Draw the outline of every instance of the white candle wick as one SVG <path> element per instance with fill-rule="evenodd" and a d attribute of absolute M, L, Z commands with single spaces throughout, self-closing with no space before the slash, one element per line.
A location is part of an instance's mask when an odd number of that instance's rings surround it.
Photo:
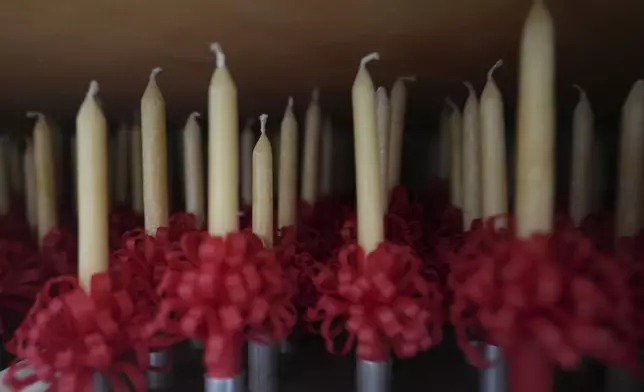
<path fill-rule="evenodd" d="M 374 52 L 363 57 L 360 62 L 360 67 L 364 68 L 366 65 L 368 63 L 374 60 L 378 60 L 380 59 L 379 54 L 380 53 Z"/>
<path fill-rule="evenodd" d="M 156 75 L 162 71 L 162 68 L 160 67 L 155 67 L 151 72 L 150 77 L 150 81 L 152 81 L 156 82 Z"/>
<path fill-rule="evenodd" d="M 312 93 L 312 101 L 313 103 L 317 103 L 319 99 L 319 88 L 315 88 Z"/>
<path fill-rule="evenodd" d="M 90 83 L 89 88 L 87 93 L 87 97 L 96 97 L 99 91 L 99 85 L 97 81 L 93 80 Z"/>
<path fill-rule="evenodd" d="M 287 109 L 292 109 L 294 104 L 293 96 L 288 98 Z"/>
<path fill-rule="evenodd" d="M 29 118 L 39 118 L 39 119 L 44 117 L 44 115 L 42 112 L 34 111 L 29 111 L 26 113 L 26 117 Z"/>
<path fill-rule="evenodd" d="M 488 81 L 494 80 L 493 79 L 493 74 L 495 70 L 503 65 L 503 59 L 499 59 L 491 68 L 488 72 L 487 75 L 487 77 Z"/>
<path fill-rule="evenodd" d="M 217 68 L 221 68 L 225 67 L 225 59 L 226 61 L 225 55 L 220 44 L 218 43 L 213 43 L 210 45 L 210 49 L 216 56 L 216 66 Z"/>
<path fill-rule="evenodd" d="M 476 95 L 476 92 L 473 86 L 469 81 L 462 82 L 468 90 L 470 95 Z"/>
<path fill-rule="evenodd" d="M 587 99 L 587 95 L 585 90 L 577 84 L 573 84 L 572 87 L 579 91 L 580 95 L 580 100 L 585 100 Z"/>
<path fill-rule="evenodd" d="M 417 76 L 415 75 L 411 75 L 407 76 L 400 77 L 397 79 L 403 81 L 408 82 L 416 82 L 417 80 Z"/>
<path fill-rule="evenodd" d="M 445 100 L 446 103 L 455 111 L 459 110 L 458 106 L 454 103 L 450 97 L 447 97 Z"/>
<path fill-rule="evenodd" d="M 262 135 L 265 135 L 266 131 L 266 128 L 265 130 L 268 115 L 267 114 L 263 114 L 259 116 L 260 122 L 260 130 Z"/>
<path fill-rule="evenodd" d="M 200 112 L 196 111 L 194 111 L 190 113 L 189 117 L 190 117 L 195 119 L 200 117 Z"/>

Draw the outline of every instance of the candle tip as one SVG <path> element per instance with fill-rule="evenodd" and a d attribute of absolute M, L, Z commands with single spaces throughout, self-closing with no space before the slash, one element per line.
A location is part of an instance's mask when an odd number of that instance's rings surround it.
<path fill-rule="evenodd" d="M 367 63 L 368 63 L 375 60 L 379 60 L 380 58 L 379 53 L 375 52 L 373 52 L 363 57 L 360 62 L 360 67 L 365 67 Z"/>
<path fill-rule="evenodd" d="M 44 117 L 44 114 L 42 112 L 34 111 L 29 111 L 26 113 L 26 117 L 29 118 L 40 118 Z"/>
<path fill-rule="evenodd" d="M 312 92 L 312 97 L 311 99 L 313 103 L 317 103 L 319 100 L 319 92 L 320 94 L 319 88 L 315 88 Z"/>
<path fill-rule="evenodd" d="M 190 113 L 189 118 L 195 119 L 200 117 L 200 112 L 196 111 L 194 111 Z"/>
<path fill-rule="evenodd" d="M 97 81 L 93 80 L 90 83 L 89 88 L 87 93 L 87 97 L 94 97 L 98 94 L 99 90 L 99 85 Z"/>
<path fill-rule="evenodd" d="M 587 99 L 587 95 L 585 90 L 582 87 L 577 84 L 573 84 L 572 87 L 576 89 L 580 94 L 580 100 L 584 100 Z"/>
<path fill-rule="evenodd" d="M 216 66 L 217 68 L 221 68 L 225 67 L 225 55 L 221 46 L 219 43 L 213 43 L 210 45 L 210 49 L 216 56 Z"/>
<path fill-rule="evenodd" d="M 503 59 L 499 59 L 491 68 L 488 72 L 487 75 L 487 79 L 488 81 L 492 81 L 493 79 L 493 74 L 495 70 L 503 65 Z"/>
<path fill-rule="evenodd" d="M 287 104 L 287 109 L 292 109 L 294 105 L 294 101 L 292 96 L 289 96 Z"/>
<path fill-rule="evenodd" d="M 267 114 L 263 114 L 259 116 L 260 122 L 260 130 L 262 135 L 265 135 L 266 131 L 266 128 L 265 130 L 268 115 Z"/>
<path fill-rule="evenodd" d="M 417 80 L 417 76 L 415 75 L 410 75 L 408 76 L 397 77 L 399 78 L 397 79 L 405 82 L 416 82 Z"/>
<path fill-rule="evenodd" d="M 470 95 L 476 95 L 476 92 L 473 86 L 469 81 L 462 82 L 468 90 Z"/>

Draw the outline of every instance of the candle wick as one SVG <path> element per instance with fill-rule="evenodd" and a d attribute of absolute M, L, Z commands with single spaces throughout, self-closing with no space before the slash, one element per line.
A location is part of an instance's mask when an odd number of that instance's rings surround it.
<path fill-rule="evenodd" d="M 454 111 L 458 111 L 459 109 L 458 107 L 453 101 L 450 97 L 446 97 L 445 101 Z"/>
<path fill-rule="evenodd" d="M 493 74 L 495 70 L 503 65 L 503 59 L 500 59 L 491 67 L 492 68 L 488 71 L 487 76 L 488 81 L 492 81 L 493 79 Z"/>
<path fill-rule="evenodd" d="M 210 50 L 215 54 L 216 58 L 216 66 L 217 68 L 221 68 L 225 67 L 226 58 L 221 46 L 219 43 L 212 43 L 210 46 Z"/>
<path fill-rule="evenodd" d="M 319 99 L 319 88 L 315 88 L 312 93 L 312 103 L 318 103 Z"/>
<path fill-rule="evenodd" d="M 587 95 L 585 90 L 582 87 L 577 84 L 573 84 L 572 87 L 579 91 L 580 95 L 580 100 L 584 100 L 587 99 Z"/>
<path fill-rule="evenodd" d="M 268 115 L 267 114 L 263 114 L 259 116 L 260 120 L 260 130 L 262 135 L 265 135 L 266 131 L 266 128 L 265 130 Z"/>
<path fill-rule="evenodd" d="M 99 90 L 99 85 L 97 81 L 93 80 L 90 83 L 88 91 L 86 96 L 94 98 L 98 94 Z"/>
<path fill-rule="evenodd" d="M 360 67 L 363 68 L 365 67 L 367 63 L 372 61 L 374 60 L 378 60 L 380 59 L 379 54 L 380 53 L 374 52 L 363 57 L 360 62 Z"/>
<path fill-rule="evenodd" d="M 29 111 L 26 113 L 26 117 L 29 118 L 36 118 L 40 119 L 44 117 L 44 115 L 42 112 L 34 111 Z"/>
<path fill-rule="evenodd" d="M 292 110 L 294 103 L 293 97 L 290 97 L 288 98 L 287 109 Z"/>
<path fill-rule="evenodd" d="M 200 117 L 200 112 L 196 111 L 194 111 L 190 113 L 189 117 L 195 119 Z"/>
<path fill-rule="evenodd" d="M 150 78 L 149 76 L 150 81 L 152 81 L 156 82 L 156 75 L 162 71 L 162 68 L 160 67 L 156 67 L 151 71 Z"/>
<path fill-rule="evenodd" d="M 475 95 L 476 93 L 476 92 L 473 86 L 469 81 L 466 81 L 463 83 L 468 90 L 470 95 Z"/>
<path fill-rule="evenodd" d="M 417 80 L 417 76 L 415 75 L 411 75 L 407 76 L 400 77 L 397 79 L 403 81 L 408 82 L 416 82 Z"/>

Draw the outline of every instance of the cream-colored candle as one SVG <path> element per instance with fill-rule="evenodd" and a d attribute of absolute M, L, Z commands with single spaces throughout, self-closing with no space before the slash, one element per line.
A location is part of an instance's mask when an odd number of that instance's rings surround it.
<path fill-rule="evenodd" d="M 451 116 L 449 104 L 445 104 L 441 112 L 439 130 L 439 170 L 439 177 L 443 179 L 450 179 L 450 161 L 451 153 L 450 155 L 451 146 L 450 138 L 451 124 L 450 122 Z"/>
<path fill-rule="evenodd" d="M 388 172 L 387 177 L 387 185 L 389 190 L 391 190 L 400 184 L 400 179 L 402 164 L 403 136 L 405 125 L 405 120 L 407 101 L 407 94 L 405 81 L 416 81 L 415 76 L 409 77 L 401 77 L 396 80 L 391 91 L 390 110 L 389 149 L 387 161 Z"/>
<path fill-rule="evenodd" d="M 28 117 L 37 117 L 33 132 L 34 154 L 37 206 L 38 238 L 42 246 L 42 241 L 49 231 L 58 226 L 58 216 L 56 196 L 52 138 L 50 129 L 43 114 L 39 113 L 29 112 Z"/>
<path fill-rule="evenodd" d="M 297 199 L 297 177 L 298 157 L 297 153 L 298 141 L 298 126 L 297 121 L 293 113 L 293 100 L 290 96 L 281 125 L 280 140 L 280 153 L 278 183 L 278 229 L 296 224 L 298 200 Z"/>
<path fill-rule="evenodd" d="M 517 228 L 517 234 L 521 237 L 528 237 L 537 232 L 548 233 L 552 230 L 554 207 L 554 171 L 555 101 L 555 38 L 553 21 L 542 0 L 537 0 L 530 11 L 523 30 L 520 53 L 518 115 L 517 144 L 517 166 L 516 179 L 517 183 L 515 212 Z"/>
<path fill-rule="evenodd" d="M 142 152 L 142 142 L 141 129 L 139 125 L 135 123 L 130 132 L 130 170 L 131 192 L 131 196 L 132 210 L 137 214 L 143 214 L 144 210 L 143 191 L 143 175 Z"/>
<path fill-rule="evenodd" d="M 73 190 L 71 195 L 73 203 L 72 203 L 76 212 L 77 212 L 77 200 L 78 188 L 77 165 L 77 158 L 76 154 L 77 150 L 76 143 L 76 137 L 74 133 L 70 140 L 70 151 L 71 165 L 73 184 Z"/>
<path fill-rule="evenodd" d="M 117 135 L 108 135 L 107 139 L 108 141 L 108 155 L 107 153 L 108 161 L 108 201 L 110 205 L 115 202 L 116 198 L 116 177 L 117 153 Z"/>
<path fill-rule="evenodd" d="M 486 85 L 481 95 L 480 104 L 481 157 L 482 186 L 482 217 L 487 218 L 508 213 L 506 166 L 505 127 L 503 98 L 493 78 L 493 71 L 503 64 L 501 59 L 488 72 Z"/>
<path fill-rule="evenodd" d="M 261 131 L 261 135 L 254 148 L 253 153 L 252 180 L 252 190 L 253 194 L 252 203 L 252 225 L 253 233 L 260 237 L 266 247 L 272 247 L 274 238 L 273 229 L 273 175 L 272 148 L 269 140 L 266 134 L 266 126 L 267 114 L 260 115 Z"/>
<path fill-rule="evenodd" d="M 463 165 L 462 169 L 463 177 L 463 228 L 466 230 L 470 228 L 472 222 L 476 219 L 481 218 L 481 207 L 482 203 L 481 190 L 481 141 L 479 125 L 479 108 L 478 101 L 475 90 L 469 82 L 465 82 L 465 86 L 468 88 L 469 94 L 463 112 L 463 133 L 462 137 L 463 145 Z"/>
<path fill-rule="evenodd" d="M 333 192 L 333 165 L 334 157 L 333 134 L 333 129 L 330 117 L 326 117 L 323 123 L 322 132 L 322 151 L 321 164 L 320 187 L 320 191 L 323 196 L 330 196 Z"/>
<path fill-rule="evenodd" d="M 302 200 L 312 205 L 316 202 L 318 194 L 320 145 L 321 113 L 319 102 L 319 90 L 315 89 L 312 94 L 312 98 L 306 113 L 305 122 L 305 128 L 303 154 L 303 163 L 301 187 L 301 196 Z"/>
<path fill-rule="evenodd" d="M 461 111 L 449 98 L 445 101 L 452 107 L 452 112 L 449 120 L 450 162 L 450 201 L 454 207 L 459 208 L 463 208 L 463 176 L 462 163 L 463 149 L 462 139 L 463 129 Z"/>
<path fill-rule="evenodd" d="M 8 146 L 8 178 L 11 191 L 14 195 L 21 196 L 25 193 L 24 184 L 24 168 L 22 162 L 22 158 L 20 150 L 16 142 L 10 139 L 9 138 Z"/>
<path fill-rule="evenodd" d="M 239 225 L 238 211 L 239 207 L 239 164 L 237 90 L 234 82 L 226 66 L 224 53 L 218 44 L 212 44 L 211 49 L 216 55 L 217 68 L 213 74 L 209 88 L 209 131 L 208 170 L 209 174 L 208 191 L 208 232 L 214 236 L 224 236 L 229 233 L 238 231 Z"/>
<path fill-rule="evenodd" d="M 37 231 L 38 223 L 38 214 L 37 210 L 38 208 L 36 184 L 35 163 L 33 144 L 32 140 L 28 139 L 23 157 L 24 179 L 26 218 L 28 224 L 33 233 Z"/>
<path fill-rule="evenodd" d="M 11 187 L 9 179 L 9 160 L 10 142 L 6 136 L 2 136 L 0 139 L 0 216 L 5 215 L 8 213 L 10 206 Z"/>
<path fill-rule="evenodd" d="M 379 167 L 381 192 L 382 210 L 384 215 L 388 209 L 388 198 L 389 194 L 388 179 L 388 160 L 389 148 L 390 126 L 390 107 L 386 89 L 383 87 L 379 87 L 376 92 L 376 107 L 377 125 L 379 148 Z"/>
<path fill-rule="evenodd" d="M 573 132 L 572 160 L 569 209 L 571 217 L 575 226 L 579 226 L 584 218 L 591 212 L 591 202 L 592 196 L 591 187 L 592 149 L 593 139 L 594 115 L 592 111 L 590 103 L 584 90 L 580 87 L 576 85 L 574 87 L 578 89 L 580 93 L 580 99 L 574 111 L 572 128 Z"/>
<path fill-rule="evenodd" d="M 127 202 L 128 184 L 129 175 L 128 177 L 129 150 L 128 148 L 129 130 L 126 124 L 121 124 L 117 130 L 116 139 L 116 146 L 115 179 L 115 200 L 119 205 L 123 205 Z"/>
<path fill-rule="evenodd" d="M 194 214 L 196 218 L 197 226 L 201 227 L 205 218 L 205 201 L 203 160 L 202 151 L 202 141 L 201 130 L 197 121 L 198 112 L 194 112 L 189 115 L 183 131 L 183 156 L 185 203 L 186 212 Z"/>
<path fill-rule="evenodd" d="M 384 238 L 384 226 L 382 214 L 381 187 L 379 169 L 379 148 L 376 109 L 376 98 L 372 80 L 366 68 L 366 64 L 371 61 L 380 58 L 376 52 L 362 58 L 352 89 L 352 99 L 354 130 L 354 138 L 356 177 L 357 213 L 358 242 L 366 254 L 374 251 Z"/>
<path fill-rule="evenodd" d="M 619 162 L 619 180 L 618 184 L 616 228 L 617 237 L 634 236 L 642 227 L 642 210 L 644 167 L 644 80 L 638 80 L 632 88 L 622 109 L 622 126 L 620 139 Z"/>
<path fill-rule="evenodd" d="M 84 101 L 81 106 L 76 119 L 76 127 L 78 170 L 78 239 L 78 270 L 79 284 L 88 292 L 93 274 L 104 272 L 108 269 L 109 254 L 108 241 L 108 228 L 107 171 L 107 123 L 100 107 L 95 99 L 98 89 L 98 84 L 93 80 Z"/>
<path fill-rule="evenodd" d="M 156 82 L 156 76 L 162 68 L 155 68 L 151 73 L 148 84 L 141 100 L 141 130 L 143 177 L 143 192 L 145 228 L 150 235 L 155 235 L 158 228 L 168 226 L 168 220 L 167 160 L 166 135 L 166 123 L 165 102 Z"/>
<path fill-rule="evenodd" d="M 252 128 L 254 119 L 248 119 L 241 133 L 241 181 L 241 195 L 243 206 L 249 206 L 252 202 L 252 167 L 253 151 L 255 140 Z"/>
<path fill-rule="evenodd" d="M 51 122 L 50 126 L 51 130 L 53 152 L 54 174 L 56 188 L 57 202 L 63 198 L 64 187 L 65 183 L 63 161 L 64 149 L 62 132 L 58 123 L 56 122 Z"/>

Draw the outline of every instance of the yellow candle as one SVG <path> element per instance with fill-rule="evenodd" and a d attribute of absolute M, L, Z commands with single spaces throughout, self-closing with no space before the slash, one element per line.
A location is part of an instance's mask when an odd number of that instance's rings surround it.
<path fill-rule="evenodd" d="M 205 217 L 204 196 L 205 198 L 204 185 L 204 179 L 201 130 L 197 121 L 198 112 L 194 112 L 189 115 L 183 131 L 183 149 L 184 171 L 184 186 L 185 194 L 186 212 L 194 214 L 196 218 L 198 228 L 203 224 Z"/>
<path fill-rule="evenodd" d="M 500 60 L 488 71 L 487 82 L 481 96 L 480 103 L 481 156 L 482 185 L 482 217 L 487 218 L 507 213 L 508 209 L 507 194 L 506 165 L 504 106 L 502 96 L 493 78 L 493 71 L 503 64 Z"/>
<path fill-rule="evenodd" d="M 463 145 L 463 165 L 462 169 L 463 177 L 463 229 L 469 229 L 473 220 L 481 218 L 481 177 L 480 173 L 481 155 L 481 148 L 479 122 L 479 108 L 478 101 L 475 90 L 469 82 L 464 82 L 469 92 L 463 112 L 463 133 L 462 137 Z"/>
<path fill-rule="evenodd" d="M 366 68 L 366 64 L 371 61 L 380 58 L 376 52 L 365 56 L 362 60 L 352 88 L 352 99 L 354 130 L 354 139 L 356 174 L 357 212 L 358 242 L 366 254 L 374 251 L 384 238 L 384 231 L 382 213 L 381 188 L 379 170 L 379 148 L 376 109 L 376 99 L 372 80 Z"/>
<path fill-rule="evenodd" d="M 212 44 L 211 49 L 215 52 L 217 59 L 217 68 L 213 74 L 209 88 L 209 132 L 208 169 L 209 173 L 208 192 L 208 232 L 214 236 L 224 236 L 229 233 L 238 231 L 239 223 L 238 213 L 239 203 L 239 164 L 237 91 L 233 80 L 226 66 L 224 53 L 218 44 Z"/>
<path fill-rule="evenodd" d="M 47 233 L 58 225 L 58 217 L 56 197 L 52 138 L 50 129 L 43 114 L 31 112 L 27 116 L 37 118 L 33 132 L 35 174 L 36 184 L 38 236 L 41 245 L 43 240 Z"/>
<path fill-rule="evenodd" d="M 619 162 L 619 181 L 618 186 L 616 228 L 617 237 L 634 236 L 642 227 L 642 213 L 644 153 L 644 80 L 638 80 L 632 88 L 622 109 L 622 125 L 620 141 Z"/>
<path fill-rule="evenodd" d="M 141 131 L 143 175 L 143 190 L 145 229 L 149 234 L 154 235 L 159 227 L 167 227 L 168 221 L 167 159 L 166 140 L 166 125 L 165 102 L 156 82 L 156 76 L 162 68 L 155 68 L 151 73 L 148 84 L 141 100 Z"/>
<path fill-rule="evenodd" d="M 252 190 L 253 194 L 252 203 L 252 224 L 253 232 L 263 240 L 265 247 L 273 247 L 273 192 L 272 147 L 266 133 L 265 125 L 266 127 L 267 114 L 260 115 L 261 129 L 261 135 L 253 151 L 252 180 Z"/>
<path fill-rule="evenodd" d="M 78 171 L 78 269 L 79 283 L 87 292 L 90 288 L 91 279 L 94 274 L 103 272 L 107 270 L 109 257 L 108 239 L 107 160 L 107 127 L 106 120 L 95 98 L 98 91 L 98 84 L 93 80 L 84 101 L 79 110 L 76 121 Z"/>
<path fill-rule="evenodd" d="M 376 111 L 378 132 L 379 152 L 379 166 L 382 208 L 383 215 L 387 212 L 388 206 L 389 187 L 388 186 L 388 160 L 389 148 L 390 126 L 390 107 L 386 89 L 383 87 L 379 87 L 376 92 Z"/>
<path fill-rule="evenodd" d="M 77 183 L 78 185 L 77 168 L 77 158 L 76 153 L 77 151 L 76 138 L 75 134 L 71 136 L 70 144 L 71 150 L 71 166 L 73 174 L 72 173 L 73 183 L 74 188 L 72 193 L 73 203 L 76 213 L 77 211 L 77 200 L 78 188 Z"/>
<path fill-rule="evenodd" d="M 288 103 L 285 112 L 281 125 L 280 140 L 280 151 L 278 185 L 279 189 L 278 198 L 278 229 L 296 224 L 298 199 L 297 198 L 297 171 L 298 163 L 297 149 L 298 145 L 297 122 L 293 113 L 293 99 L 289 97 Z"/>
<path fill-rule="evenodd" d="M 450 152 L 451 148 L 450 133 L 450 119 L 451 117 L 449 105 L 445 104 L 441 113 L 440 119 L 439 140 L 439 178 L 446 179 L 450 178 Z"/>
<path fill-rule="evenodd" d="M 248 119 L 241 133 L 241 196 L 243 205 L 246 206 L 251 205 L 252 201 L 252 165 L 254 142 L 255 144 L 254 135 L 252 129 L 253 119 Z"/>
<path fill-rule="evenodd" d="M 398 78 L 391 89 L 389 142 L 387 183 L 388 189 L 391 190 L 400 184 L 400 179 L 402 162 L 403 137 L 405 122 L 407 95 L 405 81 L 415 81 L 415 76 Z"/>
<path fill-rule="evenodd" d="M 111 205 L 116 199 L 116 182 L 117 148 L 117 139 L 116 135 L 108 135 L 108 176 L 108 201 Z"/>
<path fill-rule="evenodd" d="M 32 231 L 35 232 L 38 226 L 38 211 L 37 213 L 38 206 L 36 185 L 35 162 L 33 144 L 32 140 L 28 139 L 23 158 L 24 178 L 25 199 L 26 216 L 28 224 Z"/>
<path fill-rule="evenodd" d="M 462 149 L 462 119 L 460 109 L 448 98 L 447 103 L 451 106 L 452 110 L 449 122 L 450 158 L 450 199 L 453 206 L 460 208 L 463 206 L 463 190 Z"/>
<path fill-rule="evenodd" d="M 319 90 L 315 89 L 312 94 L 312 98 L 306 113 L 305 122 L 304 148 L 303 151 L 303 164 L 301 188 L 301 198 L 306 202 L 312 205 L 317 199 L 319 175 L 320 130 L 321 126 L 321 112 L 319 104 Z"/>
<path fill-rule="evenodd" d="M 548 233 L 552 230 L 553 212 L 554 178 L 555 90 L 555 45 L 554 26 L 551 16 L 542 1 L 537 0 L 533 6 L 524 25 L 520 53 L 517 146 L 517 174 L 516 209 L 517 234 L 521 237 L 528 237 L 537 232 Z"/>
<path fill-rule="evenodd" d="M 132 209 L 136 214 L 143 214 L 143 177 L 142 154 L 142 144 L 141 129 L 139 125 L 135 124 L 132 128 L 130 134 L 130 170 Z"/>
<path fill-rule="evenodd" d="M 326 117 L 323 124 L 322 133 L 322 153 L 321 164 L 320 187 L 321 194 L 328 197 L 333 194 L 333 163 L 334 159 L 333 136 L 333 129 L 331 119 Z"/>
<path fill-rule="evenodd" d="M 8 137 L 4 136 L 0 140 L 0 216 L 8 213 L 10 201 L 10 190 L 9 171 L 8 173 L 9 165 L 8 166 L 9 159 L 9 153 L 10 149 Z"/>
<path fill-rule="evenodd" d="M 119 205 L 123 205 L 127 202 L 128 182 L 128 148 L 129 130 L 125 124 L 121 124 L 117 131 L 116 140 L 116 151 L 115 174 L 115 200 Z"/>
<path fill-rule="evenodd" d="M 578 89 L 580 93 L 580 98 L 573 115 L 573 136 L 572 161 L 569 209 L 574 225 L 579 226 L 584 218 L 590 213 L 592 193 L 591 190 L 591 172 L 592 162 L 591 157 L 592 153 L 594 117 L 590 103 L 584 90 L 580 87 L 576 85 L 574 87 Z"/>

